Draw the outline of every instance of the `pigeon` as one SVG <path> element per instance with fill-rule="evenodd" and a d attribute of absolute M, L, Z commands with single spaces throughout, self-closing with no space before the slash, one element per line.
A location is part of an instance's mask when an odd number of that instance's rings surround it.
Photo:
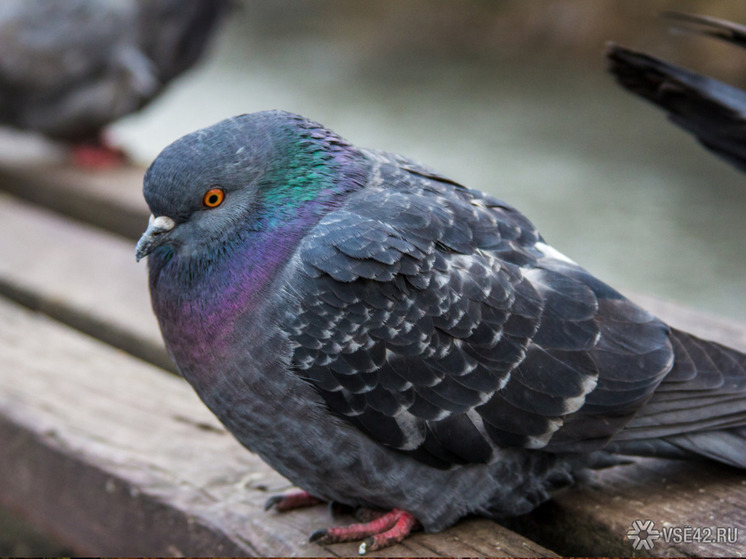
<path fill-rule="evenodd" d="M 102 149 L 105 155 L 107 147 L 101 135 L 103 128 L 111 122 L 140 109 L 160 93 L 168 82 L 197 62 L 228 0 L 3 0 L 0 4 L 0 124 L 40 133 L 52 139 Z M 83 157 L 90 152 L 83 149 Z"/>
<path fill-rule="evenodd" d="M 691 133 L 707 148 L 740 170 L 746 172 L 746 92 L 738 88 L 636 51 L 610 44 L 607 51 L 611 72 L 623 87 L 664 109 L 672 122 Z M 746 26 L 707 16 L 669 13 L 667 17 L 698 25 L 699 33 L 727 41 L 741 47 L 746 47 Z"/>
<path fill-rule="evenodd" d="M 674 329 L 630 301 L 547 243 L 528 219 L 512 206 L 402 156 L 357 147 L 318 123 L 290 112 L 268 111 L 234 117 L 185 136 L 164 149 L 144 174 L 144 196 L 153 215 L 135 250 L 138 261 L 148 255 L 150 297 L 165 343 L 181 374 L 235 438 L 303 491 L 271 498 L 267 505 L 281 511 L 324 501 L 358 509 L 367 522 L 318 530 L 310 538 L 323 543 L 362 540 L 361 554 L 399 542 L 413 530 L 440 531 L 471 514 L 496 519 L 524 514 L 595 469 L 629 461 L 629 455 L 681 458 L 706 457 L 740 468 L 746 468 L 746 354 Z"/>

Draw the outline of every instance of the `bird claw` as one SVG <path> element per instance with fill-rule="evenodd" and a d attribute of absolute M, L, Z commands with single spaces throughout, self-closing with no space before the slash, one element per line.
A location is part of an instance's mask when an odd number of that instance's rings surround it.
<path fill-rule="evenodd" d="M 284 496 L 282 495 L 275 495 L 266 500 L 264 504 L 263 510 L 266 511 L 270 510 L 272 508 L 283 500 Z"/>
<path fill-rule="evenodd" d="M 332 542 L 321 539 L 324 538 L 328 535 L 328 531 L 325 529 L 318 529 L 312 533 L 309 537 L 309 542 L 317 542 L 321 544 L 328 543 L 332 543 Z"/>
<path fill-rule="evenodd" d="M 364 556 L 367 552 L 378 550 L 400 542 L 408 536 L 412 530 L 418 527 L 419 523 L 414 516 L 404 510 L 394 509 L 389 512 L 381 515 L 377 518 L 367 523 L 353 524 L 348 526 L 317 530 L 310 535 L 309 541 L 321 544 L 329 544 L 363 540 L 358 549 L 358 553 Z"/>
<path fill-rule="evenodd" d="M 272 496 L 264 503 L 264 510 L 267 511 L 273 508 L 279 512 L 285 512 L 299 508 L 310 507 L 322 503 L 322 500 L 304 491 L 291 492 L 291 493 Z"/>
<path fill-rule="evenodd" d="M 361 543 L 358 549 L 358 554 L 362 556 L 362 555 L 366 555 L 368 551 L 374 551 L 373 547 L 375 543 L 374 539 L 371 536 Z"/>

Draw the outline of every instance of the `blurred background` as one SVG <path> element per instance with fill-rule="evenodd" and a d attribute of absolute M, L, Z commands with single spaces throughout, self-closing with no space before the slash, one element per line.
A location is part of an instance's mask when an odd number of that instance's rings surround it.
<path fill-rule="evenodd" d="M 108 127 L 110 142 L 124 149 L 137 164 L 147 165 L 166 145 L 186 133 L 236 114 L 276 108 L 297 112 L 322 123 L 358 145 L 403 153 L 470 187 L 485 190 L 522 210 L 538 227 L 549 242 L 615 288 L 653 295 L 710 313 L 746 321 L 746 186 L 744 176 L 699 146 L 690 136 L 668 123 L 661 112 L 622 90 L 605 70 L 604 47 L 607 40 L 644 51 L 737 85 L 746 86 L 746 51 L 702 36 L 672 32 L 672 24 L 658 16 L 664 10 L 706 14 L 746 24 L 746 2 L 727 0 L 382 0 L 371 2 L 342 0 L 235 0 L 202 61 L 143 110 Z M 54 152 L 52 145 L 24 135 L 30 150 Z M 30 550 L 16 547 L 1 554 L 24 554 Z"/>
<path fill-rule="evenodd" d="M 140 162 L 147 165 L 164 146 L 185 133 L 235 114 L 273 108 L 294 111 L 319 121 L 359 145 L 398 152 L 420 160 L 468 186 L 488 191 L 519 208 L 537 225 L 549 242 L 615 287 L 670 299 L 694 308 L 746 321 L 746 186 L 743 176 L 700 147 L 693 139 L 669 123 L 658 110 L 622 90 L 605 71 L 604 44 L 609 40 L 659 56 L 737 85 L 746 85 L 746 52 L 709 38 L 672 31 L 672 23 L 658 16 L 665 9 L 706 14 L 746 23 L 746 3 L 729 0 L 458 0 L 380 0 L 372 2 L 281 0 L 236 2 L 201 63 L 144 110 L 113 125 L 110 137 Z"/>
<path fill-rule="evenodd" d="M 380 0 L 373 2 L 338 0 L 234 0 L 202 60 L 144 109 L 109 126 L 106 136 L 141 165 L 147 165 L 167 144 L 188 132 L 240 113 L 276 108 L 300 113 L 326 125 L 358 145 L 402 153 L 431 166 L 467 186 L 485 190 L 515 206 L 533 220 L 550 243 L 617 288 L 662 297 L 701 310 L 746 321 L 746 187 L 743 176 L 700 147 L 692 138 L 666 121 L 662 113 L 619 88 L 606 70 L 604 46 L 608 40 L 638 49 L 737 85 L 746 85 L 746 51 L 709 38 L 675 31 L 659 13 L 668 10 L 705 14 L 746 23 L 746 3 L 729 0 L 473 0 Z"/>

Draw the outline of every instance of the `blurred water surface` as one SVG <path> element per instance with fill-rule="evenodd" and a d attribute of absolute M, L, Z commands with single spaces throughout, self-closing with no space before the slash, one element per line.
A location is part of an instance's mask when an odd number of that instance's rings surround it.
<path fill-rule="evenodd" d="M 232 16 L 204 63 L 141 113 L 118 123 L 113 130 L 114 138 L 140 161 L 150 162 L 164 146 L 185 133 L 236 114 L 274 108 L 297 112 L 319 121 L 360 145 L 399 152 L 429 165 L 468 186 L 488 191 L 517 207 L 535 222 L 550 243 L 615 287 L 658 296 L 702 310 L 746 321 L 746 178 L 704 150 L 655 110 L 618 88 L 606 73 L 601 43 L 581 62 L 557 55 L 550 48 L 485 57 L 427 57 L 417 53 L 379 58 L 367 50 L 371 44 L 348 38 L 340 43 L 314 33 L 278 28 L 256 33 L 255 13 L 239 10 Z M 732 48 L 731 56 L 746 56 Z"/>

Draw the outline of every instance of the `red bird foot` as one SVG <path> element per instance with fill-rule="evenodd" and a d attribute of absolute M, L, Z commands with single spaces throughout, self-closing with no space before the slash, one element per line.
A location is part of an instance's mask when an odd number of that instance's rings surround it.
<path fill-rule="evenodd" d="M 322 500 L 304 491 L 297 491 L 291 493 L 273 496 L 265 502 L 264 509 L 266 511 L 273 508 L 279 512 L 284 512 L 300 508 L 314 506 L 323 503 Z"/>
<path fill-rule="evenodd" d="M 85 143 L 77 144 L 72 147 L 72 161 L 76 166 L 94 170 L 105 170 L 119 167 L 128 161 L 127 156 L 124 151 L 108 144 L 102 141 L 101 143 Z"/>
<path fill-rule="evenodd" d="M 316 531 L 310 536 L 309 540 L 324 544 L 331 544 L 365 539 L 360 545 L 358 552 L 363 555 L 370 551 L 375 551 L 403 541 L 412 531 L 420 526 L 418 521 L 411 513 L 398 509 L 394 509 L 369 522 L 340 527 L 333 527 Z"/>

